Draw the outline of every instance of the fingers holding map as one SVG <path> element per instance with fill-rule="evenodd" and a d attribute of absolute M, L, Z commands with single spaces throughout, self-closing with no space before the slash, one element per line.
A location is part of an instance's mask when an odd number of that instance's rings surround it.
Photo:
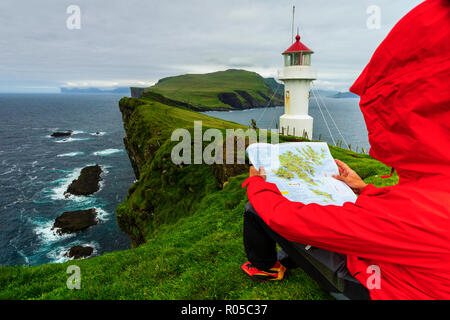
<path fill-rule="evenodd" d="M 332 175 L 340 175 L 345 172 L 346 168 L 344 163 L 340 164 L 332 158 L 327 144 L 322 142 L 295 142 L 276 144 L 259 143 L 251 144 L 247 149 L 247 154 L 251 164 L 258 168 L 263 167 L 267 176 L 266 180 L 271 183 L 275 183 L 280 191 L 287 199 L 307 204 L 314 203 L 325 205 L 341 205 L 346 202 L 355 202 L 356 196 L 353 192 L 344 182 L 334 179 Z"/>

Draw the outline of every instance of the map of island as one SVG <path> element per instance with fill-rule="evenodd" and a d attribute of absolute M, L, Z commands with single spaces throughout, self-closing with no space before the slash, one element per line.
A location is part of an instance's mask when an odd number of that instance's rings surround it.
<path fill-rule="evenodd" d="M 355 202 L 356 196 L 349 187 L 342 182 L 332 178 L 332 174 L 338 174 L 338 169 L 332 157 L 327 144 L 320 142 L 297 142 L 295 143 L 270 144 L 262 143 L 251 144 L 247 149 L 247 152 L 250 162 L 257 167 L 264 167 L 267 175 L 267 181 L 276 184 L 282 195 L 292 201 L 301 202 L 307 204 L 312 203 L 316 203 L 324 205 L 341 205 L 346 202 Z"/>
<path fill-rule="evenodd" d="M 314 177 L 317 167 L 323 164 L 323 161 L 326 157 L 326 149 L 321 148 L 319 152 L 315 151 L 309 144 L 303 148 L 295 148 L 296 152 L 288 151 L 285 153 L 279 155 L 280 166 L 277 170 L 273 170 L 276 176 L 283 179 L 290 180 L 294 179 L 296 175 L 301 180 L 302 180 L 310 187 L 314 186 L 317 187 L 324 183 L 319 180 L 314 180 Z M 331 202 L 334 200 L 331 194 L 326 192 L 311 188 L 311 191 L 315 193 L 317 196 L 324 197 L 323 202 Z"/>

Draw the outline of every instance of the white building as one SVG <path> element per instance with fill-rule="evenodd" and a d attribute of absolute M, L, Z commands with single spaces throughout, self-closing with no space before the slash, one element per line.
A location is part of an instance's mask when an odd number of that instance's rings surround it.
<path fill-rule="evenodd" d="M 285 112 L 280 118 L 280 133 L 302 137 L 306 134 L 307 138 L 312 139 L 313 127 L 313 118 L 308 115 L 308 107 L 310 95 L 310 83 L 317 78 L 316 72 L 311 69 L 311 54 L 314 52 L 300 42 L 300 36 L 297 34 L 295 43 L 283 53 L 284 59 L 284 69 L 279 72 L 278 76 L 279 80 L 283 81 L 285 85 Z"/>

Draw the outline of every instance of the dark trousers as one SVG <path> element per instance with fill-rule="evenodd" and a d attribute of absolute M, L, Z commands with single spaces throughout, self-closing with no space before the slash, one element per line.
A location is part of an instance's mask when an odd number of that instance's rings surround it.
<path fill-rule="evenodd" d="M 275 264 L 277 260 L 286 261 L 286 265 L 289 269 L 289 264 L 300 267 L 324 289 L 337 298 L 348 299 L 365 300 L 370 299 L 368 291 L 360 282 L 351 276 L 347 268 L 347 260 L 345 255 L 318 248 L 311 247 L 308 250 L 306 245 L 288 241 L 269 228 L 254 209 L 248 201 L 245 208 L 244 217 L 244 244 L 248 260 L 259 269 L 269 269 Z M 283 249 L 277 253 L 276 247 L 277 243 Z"/>

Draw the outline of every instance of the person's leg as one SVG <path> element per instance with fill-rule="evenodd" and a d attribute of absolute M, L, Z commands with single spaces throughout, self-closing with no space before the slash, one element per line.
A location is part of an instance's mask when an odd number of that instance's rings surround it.
<path fill-rule="evenodd" d="M 346 267 L 346 256 L 340 254 L 317 248 L 312 248 L 307 251 L 305 245 L 288 241 L 269 228 L 253 208 L 250 203 L 247 203 L 244 215 L 244 220 L 247 221 L 247 228 L 244 223 L 244 240 L 247 254 L 251 253 L 249 259 L 252 263 L 251 257 L 255 257 L 254 252 L 258 252 L 263 257 L 267 258 L 267 263 L 271 258 L 270 263 L 277 260 L 275 252 L 275 243 L 278 243 L 288 256 L 290 260 L 300 267 L 310 276 L 317 281 L 322 288 L 332 293 L 343 293 L 346 298 L 353 299 L 370 299 L 367 289 L 362 286 L 359 282 L 350 275 Z M 265 250 L 254 249 L 259 246 L 259 241 L 248 241 L 253 235 L 259 239 L 264 239 L 264 243 L 270 244 L 270 251 L 267 245 Z M 252 233 L 246 233 L 250 229 Z"/>
<path fill-rule="evenodd" d="M 244 231 L 243 235 L 244 245 L 247 257 L 251 264 L 261 270 L 267 270 L 274 266 L 277 260 L 276 243 L 265 231 L 257 220 L 259 217 L 253 213 L 253 209 L 248 201 L 244 214 L 244 226 L 243 224 Z"/>

